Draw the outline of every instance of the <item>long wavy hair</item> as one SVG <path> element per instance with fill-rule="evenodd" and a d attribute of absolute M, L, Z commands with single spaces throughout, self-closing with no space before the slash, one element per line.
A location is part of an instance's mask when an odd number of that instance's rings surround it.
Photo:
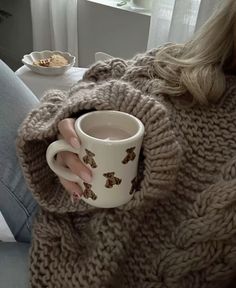
<path fill-rule="evenodd" d="M 216 102 L 221 98 L 225 90 L 226 83 L 225 76 L 225 70 L 229 68 L 233 61 L 234 53 L 236 38 L 236 0 L 223 0 L 216 8 L 210 18 L 194 35 L 192 39 L 184 44 L 171 44 L 163 47 L 157 52 L 156 56 L 155 69 L 159 77 L 163 80 L 156 92 L 171 96 L 187 96 L 192 103 L 197 103 L 203 105 Z"/>

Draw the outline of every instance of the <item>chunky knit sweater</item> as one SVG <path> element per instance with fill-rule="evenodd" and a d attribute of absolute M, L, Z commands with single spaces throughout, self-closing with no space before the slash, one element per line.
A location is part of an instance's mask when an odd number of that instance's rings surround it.
<path fill-rule="evenodd" d="M 31 112 L 21 126 L 17 143 L 19 158 L 28 184 L 41 209 L 34 224 L 32 244 L 30 256 L 31 287 L 50 288 L 159 288 L 185 288 L 226 287 L 236 269 L 236 76 L 227 76 L 227 88 L 221 102 L 207 107 L 187 107 L 174 102 L 164 95 L 155 95 L 156 87 L 163 83 L 155 71 L 155 50 L 142 55 L 138 55 L 129 61 L 114 59 L 96 63 L 86 72 L 82 81 L 78 82 L 69 92 L 49 91 L 43 98 L 39 106 Z M 82 201 L 72 203 L 69 195 L 62 186 L 57 177 L 49 168 L 46 162 L 45 153 L 49 144 L 57 138 L 59 121 L 67 117 L 77 117 L 86 111 L 103 109 L 123 111 L 132 114 L 141 120 L 145 126 L 145 134 L 139 164 L 139 186 L 131 201 L 123 206 L 111 209 L 103 209 L 90 206 Z"/>

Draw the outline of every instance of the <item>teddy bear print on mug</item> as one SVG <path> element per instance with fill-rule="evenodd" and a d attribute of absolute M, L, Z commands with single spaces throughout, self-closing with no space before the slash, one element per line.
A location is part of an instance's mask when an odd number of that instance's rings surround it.
<path fill-rule="evenodd" d="M 106 188 L 111 188 L 115 185 L 120 185 L 120 184 L 122 181 L 122 179 L 118 179 L 120 178 L 114 176 L 115 174 L 115 172 L 107 172 L 109 173 L 104 173 L 103 176 L 107 178 L 105 185 Z"/>
<path fill-rule="evenodd" d="M 131 182 L 132 185 L 131 186 L 130 192 L 129 193 L 130 195 L 134 193 L 137 189 L 137 181 L 138 183 L 137 178 L 136 176 Z"/>
<path fill-rule="evenodd" d="M 136 155 L 135 151 L 134 153 L 135 147 L 131 147 L 131 148 L 126 149 L 127 154 L 123 160 L 122 161 L 123 164 L 127 164 L 129 161 L 133 161 L 135 159 Z"/>
<path fill-rule="evenodd" d="M 85 151 L 87 155 L 86 154 L 83 158 L 83 160 L 85 164 L 89 164 L 92 168 L 96 168 L 97 166 L 97 165 L 93 157 L 95 156 L 95 154 L 87 149 L 85 149 Z"/>
<path fill-rule="evenodd" d="M 84 198 L 88 199 L 89 198 L 93 199 L 91 200 L 95 200 L 97 199 L 97 195 L 91 190 L 92 185 L 84 182 L 83 183 L 85 187 L 83 194 Z"/>

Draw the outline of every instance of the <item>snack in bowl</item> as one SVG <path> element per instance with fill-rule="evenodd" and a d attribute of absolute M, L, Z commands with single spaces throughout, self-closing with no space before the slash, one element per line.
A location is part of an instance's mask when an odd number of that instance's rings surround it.
<path fill-rule="evenodd" d="M 43 51 L 34 51 L 29 54 L 24 55 L 22 61 L 26 66 L 34 72 L 37 73 L 45 75 L 59 75 L 64 73 L 69 69 L 74 66 L 76 58 L 68 52 L 64 52 L 56 50 L 54 51 L 49 50 L 45 50 Z"/>
<path fill-rule="evenodd" d="M 37 66 L 50 67 L 59 67 L 67 65 L 69 63 L 67 59 L 61 55 L 57 54 L 53 54 L 51 57 L 43 59 L 37 60 L 39 61 L 34 61 L 33 64 Z"/>

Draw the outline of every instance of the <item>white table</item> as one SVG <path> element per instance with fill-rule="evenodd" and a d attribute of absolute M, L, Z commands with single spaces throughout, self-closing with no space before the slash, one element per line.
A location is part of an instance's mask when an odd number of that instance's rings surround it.
<path fill-rule="evenodd" d="M 49 76 L 38 74 L 32 71 L 24 65 L 24 66 L 20 67 L 15 73 L 31 90 L 36 96 L 40 99 L 45 92 L 46 91 L 50 89 L 68 90 L 72 85 L 82 78 L 83 75 L 87 69 L 87 68 L 72 67 L 67 71 L 64 74 L 55 76 Z"/>

